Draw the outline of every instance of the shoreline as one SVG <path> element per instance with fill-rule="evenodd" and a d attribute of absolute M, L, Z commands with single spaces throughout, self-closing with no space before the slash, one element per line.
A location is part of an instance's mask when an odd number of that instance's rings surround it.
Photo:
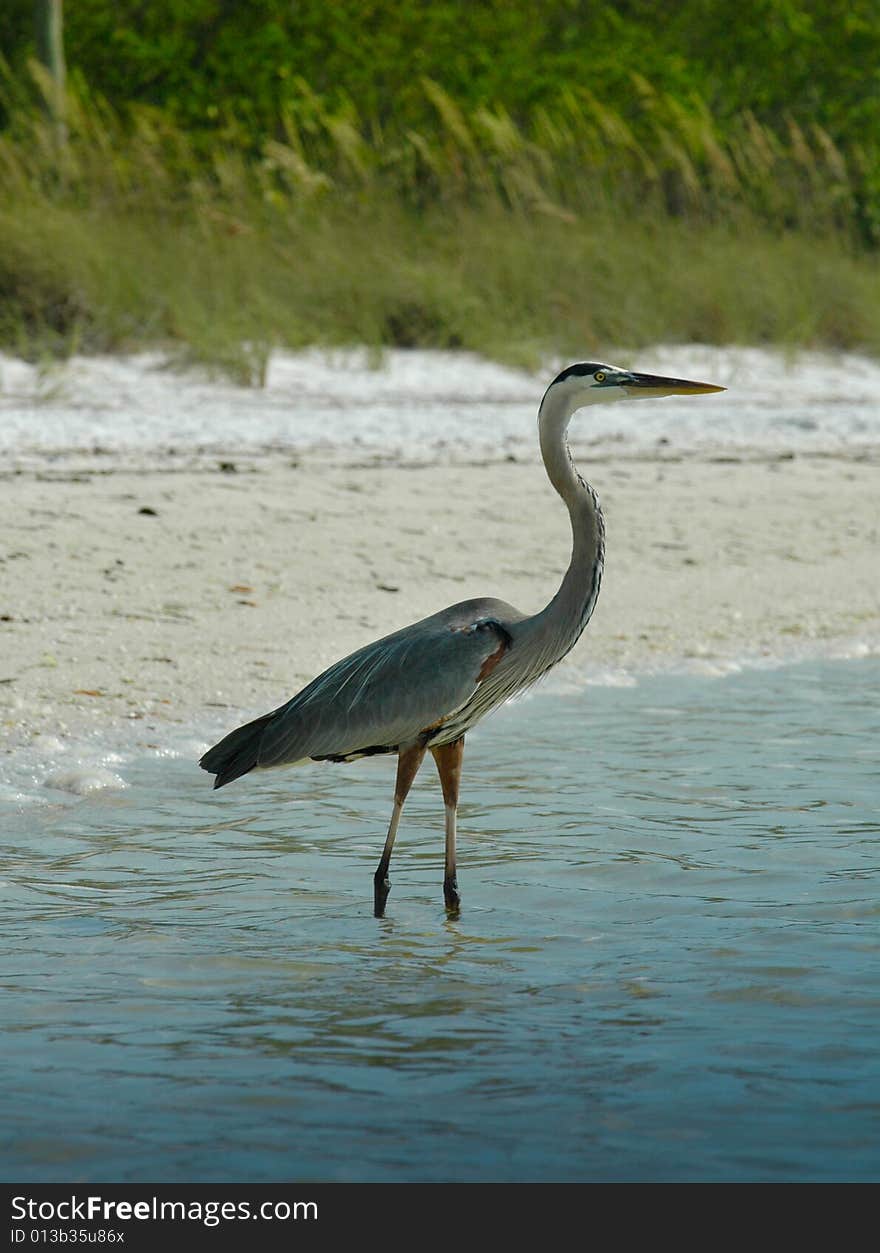
<path fill-rule="evenodd" d="M 279 705 L 329 664 L 353 649 L 453 602 L 492 594 L 534 613 L 554 594 L 568 561 L 571 537 L 566 512 L 548 484 L 536 451 L 532 459 L 399 465 L 284 453 L 236 469 L 65 470 L 58 466 L 8 476 L 0 501 L 0 749 L 5 757 L 38 744 L 73 745 L 100 735 L 158 750 L 183 734 L 193 739 Z M 583 637 L 550 679 L 566 686 L 682 665 L 701 673 L 724 673 L 747 659 L 827 655 L 854 640 L 855 654 L 874 652 L 880 642 L 880 581 L 876 577 L 878 510 L 875 461 L 862 455 L 734 456 L 730 454 L 588 457 L 580 450 L 582 468 L 600 495 L 607 523 L 606 569 L 596 611 Z"/>

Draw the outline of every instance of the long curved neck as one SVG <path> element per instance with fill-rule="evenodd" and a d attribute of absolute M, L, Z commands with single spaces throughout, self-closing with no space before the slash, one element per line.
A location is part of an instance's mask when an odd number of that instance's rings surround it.
<path fill-rule="evenodd" d="M 590 618 L 599 592 L 604 562 L 604 519 L 595 492 L 580 476 L 572 462 L 566 438 L 566 431 L 573 412 L 569 398 L 552 388 L 544 397 L 538 415 L 540 448 L 548 477 L 567 507 L 571 522 L 573 539 L 571 560 L 557 593 L 546 607 L 531 620 L 532 629 L 541 637 L 545 655 L 556 654 L 548 664 L 552 664 L 566 654 L 577 640 Z"/>

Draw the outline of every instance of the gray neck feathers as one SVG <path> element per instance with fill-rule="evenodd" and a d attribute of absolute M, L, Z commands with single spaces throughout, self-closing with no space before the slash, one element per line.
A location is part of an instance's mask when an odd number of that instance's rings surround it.
<path fill-rule="evenodd" d="M 551 483 L 566 505 L 571 521 L 573 542 L 571 560 L 558 591 L 546 608 L 529 621 L 530 633 L 534 632 L 541 641 L 542 660 L 549 666 L 562 658 L 576 642 L 591 616 L 599 590 L 604 560 L 604 519 L 594 490 L 579 475 L 572 462 L 565 435 L 572 415 L 570 398 L 551 389 L 542 402 L 538 417 L 540 446 L 545 467 Z"/>

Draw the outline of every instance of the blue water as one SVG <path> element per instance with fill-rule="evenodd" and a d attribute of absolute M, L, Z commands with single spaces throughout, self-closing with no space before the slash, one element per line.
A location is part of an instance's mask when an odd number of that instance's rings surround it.
<path fill-rule="evenodd" d="M 880 791 L 878 775 L 879 660 L 800 665 L 718 679 L 667 677 L 567 696 L 545 694 L 509 707 L 469 737 L 460 827 L 461 918 L 450 922 L 442 907 L 442 809 L 436 780 L 426 766 L 411 796 L 395 853 L 387 917 L 371 916 L 371 882 L 389 810 L 392 763 L 378 760 L 253 777 L 217 794 L 191 763 L 145 760 L 126 770 L 132 787 L 50 813 L 27 812 L 0 836 L 6 882 L 2 929 L 1 1177 L 11 1181 L 593 1181 L 863 1181 L 880 1179 Z"/>

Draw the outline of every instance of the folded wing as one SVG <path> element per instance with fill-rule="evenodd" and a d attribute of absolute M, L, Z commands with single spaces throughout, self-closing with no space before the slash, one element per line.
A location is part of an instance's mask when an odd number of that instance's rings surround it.
<path fill-rule="evenodd" d="M 312 757 L 344 757 L 398 747 L 411 742 L 465 704 L 472 695 L 489 660 L 508 645 L 509 637 L 498 621 L 485 617 L 458 624 L 428 620 L 369 645 L 329 668 L 278 711 L 263 730 L 257 765 L 270 766 Z"/>
<path fill-rule="evenodd" d="M 256 767 L 278 766 L 312 758 L 344 759 L 391 750 L 416 741 L 466 704 L 489 671 L 512 644 L 506 624 L 523 616 L 503 602 L 484 599 L 461 603 L 368 645 L 333 665 L 278 709 L 234 730 L 205 754 L 199 765 L 216 776 L 214 787 L 220 787 Z"/>

